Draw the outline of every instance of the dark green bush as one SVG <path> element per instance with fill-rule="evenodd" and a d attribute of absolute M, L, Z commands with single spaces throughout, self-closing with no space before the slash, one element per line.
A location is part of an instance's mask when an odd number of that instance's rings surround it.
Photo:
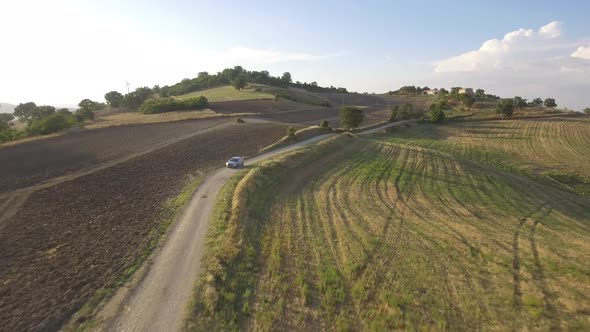
<path fill-rule="evenodd" d="M 138 111 L 145 114 L 154 114 L 161 113 L 184 110 L 202 109 L 208 106 L 208 102 L 206 97 L 202 96 L 197 98 L 179 99 L 171 98 L 149 99 L 144 102 Z"/>
<path fill-rule="evenodd" d="M 435 123 L 439 123 L 443 122 L 446 116 L 445 111 L 440 108 L 436 108 L 430 112 L 430 122 Z"/>
<path fill-rule="evenodd" d="M 74 116 L 57 113 L 55 113 L 41 120 L 35 121 L 28 126 L 26 130 L 27 134 L 31 136 L 38 135 L 45 135 L 57 132 L 71 127 L 77 124 L 76 118 Z"/>
<path fill-rule="evenodd" d="M 288 127 L 287 132 L 288 136 L 290 137 L 294 137 L 296 133 L 296 128 L 292 127 Z"/>
<path fill-rule="evenodd" d="M 20 131 L 10 128 L 7 126 L 5 127 L 0 125 L 0 143 L 2 143 L 15 140 L 26 137 L 26 133 L 22 131 Z"/>

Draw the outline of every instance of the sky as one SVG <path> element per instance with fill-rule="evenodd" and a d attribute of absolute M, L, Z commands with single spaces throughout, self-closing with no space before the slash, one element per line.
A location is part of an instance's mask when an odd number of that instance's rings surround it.
<path fill-rule="evenodd" d="M 0 12 L 0 101 L 15 104 L 32 100 L 38 104 L 74 105 L 84 98 L 102 101 L 105 93 L 112 90 L 126 92 L 126 81 L 134 88 L 142 86 L 170 85 L 203 71 L 213 73 L 239 64 L 249 70 L 267 70 L 275 76 L 289 70 L 294 80 L 345 87 L 352 91 L 383 93 L 407 85 L 451 88 L 455 86 L 479 88 L 504 97 L 521 96 L 528 99 L 554 97 L 560 106 L 579 110 L 590 106 L 590 12 L 590 1 L 382 1 L 224 1 L 125 1 L 55 0 L 51 1 L 1 0 Z"/>

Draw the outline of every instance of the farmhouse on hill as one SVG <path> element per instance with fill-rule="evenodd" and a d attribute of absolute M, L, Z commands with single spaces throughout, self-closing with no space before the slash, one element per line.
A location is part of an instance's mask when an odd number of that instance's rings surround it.
<path fill-rule="evenodd" d="M 458 90 L 459 94 L 466 94 L 472 96 L 474 95 L 474 92 L 472 88 L 462 88 Z"/>
<path fill-rule="evenodd" d="M 424 90 L 422 92 L 423 95 L 435 95 L 439 93 L 439 90 L 435 88 L 436 89 L 432 89 Z"/>

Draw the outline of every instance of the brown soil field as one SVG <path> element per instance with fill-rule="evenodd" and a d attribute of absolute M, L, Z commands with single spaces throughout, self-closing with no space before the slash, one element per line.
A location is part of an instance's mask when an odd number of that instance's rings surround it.
<path fill-rule="evenodd" d="M 172 217 L 168 201 L 179 194 L 185 185 L 204 171 L 219 166 L 231 155 L 252 155 L 284 135 L 287 125 L 272 123 L 254 123 L 241 125 L 234 124 L 198 134 L 115 165 L 32 193 L 13 217 L 9 217 L 0 233 L 0 331 L 57 330 L 98 291 L 120 286 L 122 277 L 134 269 L 157 240 L 159 234 Z M 131 125 L 124 128 L 130 133 L 119 133 L 120 126 L 98 131 L 81 132 L 74 142 L 69 135 L 45 142 L 37 142 L 38 146 L 24 146 L 16 151 L 1 151 L 3 161 L 25 160 L 22 172 L 13 164 L 9 167 L 1 161 L 2 171 L 12 174 L 10 181 L 3 179 L 2 190 L 35 183 L 49 177 L 72 170 L 71 163 L 78 167 L 148 147 L 147 140 L 152 144 L 170 138 L 182 131 L 189 132 L 203 123 L 179 122 L 168 128 L 169 124 L 153 125 L 153 130 L 141 131 Z M 46 155 L 48 150 L 62 157 L 51 157 L 50 161 L 43 161 L 39 154 Z M 42 174 L 32 179 L 26 176 L 31 173 Z M 62 152 L 77 146 L 84 147 L 67 152 Z M 15 159 L 7 159 L 10 152 Z M 41 160 L 44 165 L 34 165 Z"/>
<path fill-rule="evenodd" d="M 340 126 L 339 111 L 337 108 L 318 108 L 320 107 L 303 110 L 282 112 L 254 116 L 256 117 L 271 121 L 290 123 L 313 125 L 317 125 L 324 120 L 328 120 L 331 127 L 336 128 Z M 389 112 L 386 108 L 380 107 L 371 107 L 369 108 L 363 109 L 366 117 L 362 125 L 363 126 L 371 125 L 389 119 Z"/>
<path fill-rule="evenodd" d="M 148 150 L 184 135 L 190 134 L 232 120 L 223 118 L 218 119 L 192 120 L 162 123 L 111 127 L 93 130 L 83 130 L 45 139 L 0 148 L 0 193 L 31 186 L 68 173 L 95 166 L 101 163 Z"/>

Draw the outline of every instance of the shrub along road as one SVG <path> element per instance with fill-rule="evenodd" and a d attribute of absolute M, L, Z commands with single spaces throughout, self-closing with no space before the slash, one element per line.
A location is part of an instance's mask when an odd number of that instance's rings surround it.
<path fill-rule="evenodd" d="M 200 271 L 200 264 L 210 217 L 214 206 L 217 194 L 223 185 L 236 171 L 231 169 L 222 169 L 217 171 L 203 182 L 195 193 L 184 214 L 173 226 L 164 245 L 156 255 L 154 261 L 146 275 L 130 297 L 117 312 L 119 316 L 107 320 L 103 327 L 108 330 L 125 331 L 142 331 L 151 330 L 158 331 L 179 330 L 187 307 L 191 298 L 192 288 Z M 327 138 L 335 134 L 326 134 L 280 149 L 263 154 L 245 161 L 249 163 L 255 163 Z M 372 132 L 401 124 L 406 121 L 402 121 L 366 131 Z"/>

